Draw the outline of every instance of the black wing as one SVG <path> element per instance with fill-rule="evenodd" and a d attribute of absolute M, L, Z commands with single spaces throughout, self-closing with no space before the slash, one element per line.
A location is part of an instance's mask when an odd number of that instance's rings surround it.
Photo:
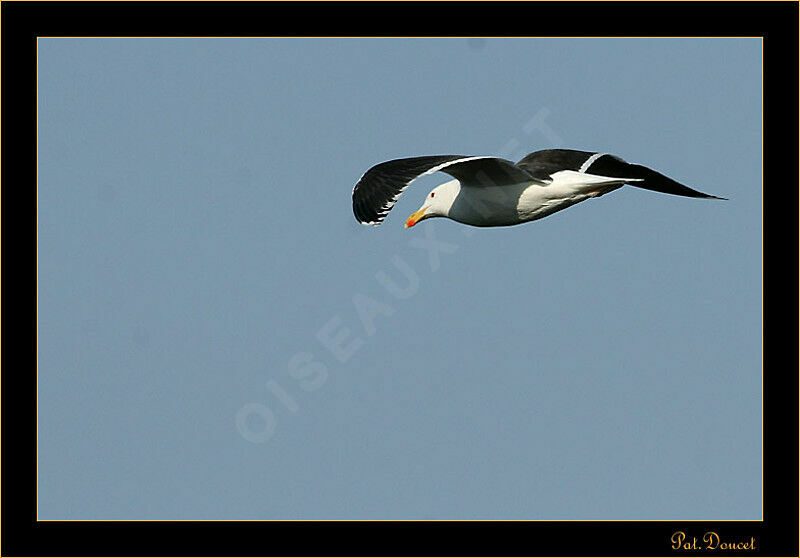
<path fill-rule="evenodd" d="M 658 172 L 641 165 L 628 163 L 616 156 L 603 153 L 562 149 L 538 151 L 530 154 L 516 164 L 540 180 L 548 180 L 553 173 L 563 170 L 570 170 L 594 175 L 620 178 L 641 179 L 636 182 L 628 183 L 633 186 L 659 192 L 690 197 L 718 199 L 726 199 L 696 191 Z"/>
<path fill-rule="evenodd" d="M 381 163 L 370 168 L 355 185 L 352 192 L 353 210 L 356 219 L 361 223 L 367 225 L 377 225 L 382 222 L 401 194 L 412 181 L 422 175 L 442 171 L 454 177 L 466 186 L 500 185 L 534 180 L 531 175 L 508 160 L 492 157 L 479 156 L 475 157 L 458 155 L 437 155 L 398 159 Z"/>

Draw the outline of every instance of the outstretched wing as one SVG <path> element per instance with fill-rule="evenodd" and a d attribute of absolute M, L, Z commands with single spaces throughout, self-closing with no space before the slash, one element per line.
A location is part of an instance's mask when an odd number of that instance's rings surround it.
<path fill-rule="evenodd" d="M 540 180 L 553 180 L 555 174 L 564 171 L 572 171 L 594 176 L 624 179 L 631 179 L 625 183 L 636 187 L 676 195 L 701 198 L 724 199 L 694 190 L 658 172 L 641 165 L 628 163 L 616 156 L 604 153 L 562 149 L 534 151 L 516 164 Z"/>
<path fill-rule="evenodd" d="M 684 185 L 656 171 L 641 165 L 628 163 L 618 157 L 606 154 L 598 157 L 590 167 L 592 174 L 599 174 L 604 176 L 627 177 L 640 179 L 634 183 L 628 183 L 636 187 L 658 192 L 688 197 L 716 199 L 727 199 L 698 191 Z"/>
<path fill-rule="evenodd" d="M 359 180 L 352 191 L 353 211 L 356 219 L 361 223 L 367 225 L 380 225 L 401 194 L 413 180 L 423 175 L 441 171 L 453 176 L 464 186 L 481 186 L 511 184 L 535 181 L 534 177 L 508 160 L 487 156 L 437 155 L 397 159 L 381 163 L 370 168 Z"/>

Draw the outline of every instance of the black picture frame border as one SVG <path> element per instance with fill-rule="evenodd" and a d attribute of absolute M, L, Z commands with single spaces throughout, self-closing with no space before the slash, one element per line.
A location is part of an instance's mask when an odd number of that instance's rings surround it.
<path fill-rule="evenodd" d="M 343 555 L 556 556 L 661 556 L 673 554 L 737 554 L 776 556 L 798 556 L 798 339 L 797 330 L 798 244 L 798 3 L 788 2 L 308 2 L 2 2 L 2 20 L 2 199 L 3 316 L 2 393 L 2 556 L 339 556 Z M 763 203 L 764 311 L 764 511 L 763 522 L 657 521 L 405 522 L 237 522 L 138 522 L 36 521 L 36 396 L 36 40 L 38 36 L 579 36 L 591 37 L 642 36 L 764 37 L 764 198 Z M 679 529 L 694 537 L 713 530 L 728 540 L 757 540 L 756 550 L 731 551 L 673 550 L 670 538 Z M 788 321 L 780 319 L 786 312 L 795 314 Z"/>

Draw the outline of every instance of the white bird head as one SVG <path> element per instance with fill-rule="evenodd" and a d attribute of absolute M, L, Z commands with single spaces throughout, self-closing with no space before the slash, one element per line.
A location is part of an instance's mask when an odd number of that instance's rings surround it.
<path fill-rule="evenodd" d="M 428 194 L 425 201 L 420 209 L 410 215 L 406 221 L 405 228 L 412 227 L 419 222 L 425 219 L 435 217 L 446 217 L 460 189 L 460 185 L 457 180 L 453 180 L 436 187 Z"/>

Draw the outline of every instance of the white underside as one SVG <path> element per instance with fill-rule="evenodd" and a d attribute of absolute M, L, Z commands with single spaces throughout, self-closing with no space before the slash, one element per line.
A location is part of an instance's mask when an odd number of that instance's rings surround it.
<path fill-rule="evenodd" d="M 545 185 L 531 182 L 498 186 L 460 186 L 460 190 L 448 212 L 448 217 L 457 221 L 475 226 L 504 226 L 517 224 L 541 218 L 590 198 L 605 194 L 620 187 L 624 184 L 639 181 L 635 179 L 605 177 L 573 171 L 561 171 L 552 175 L 553 180 Z"/>

